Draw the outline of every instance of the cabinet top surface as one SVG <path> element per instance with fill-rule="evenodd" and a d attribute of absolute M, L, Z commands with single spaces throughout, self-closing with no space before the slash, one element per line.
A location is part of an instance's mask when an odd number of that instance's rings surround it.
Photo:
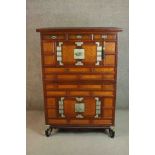
<path fill-rule="evenodd" d="M 48 27 L 44 28 L 38 28 L 37 27 L 36 32 L 52 32 L 57 31 L 61 32 L 65 31 L 63 32 L 69 31 L 67 32 L 72 31 L 76 31 L 91 32 L 121 32 L 122 30 L 121 28 L 113 27 Z"/>

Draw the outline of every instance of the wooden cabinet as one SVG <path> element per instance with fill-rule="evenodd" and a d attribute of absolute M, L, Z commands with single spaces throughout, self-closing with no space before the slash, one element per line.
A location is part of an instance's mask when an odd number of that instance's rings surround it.
<path fill-rule="evenodd" d="M 109 128 L 109 133 L 111 137 L 114 137 L 114 131 L 110 127 L 115 126 L 115 106 L 116 98 L 117 54 L 118 54 L 117 47 L 117 40 L 118 32 L 123 31 L 118 28 L 40 28 L 35 31 L 40 32 L 41 42 L 42 68 L 42 72 L 44 95 L 44 104 L 46 125 L 51 125 L 46 131 L 46 135 L 49 136 L 52 128 L 74 127 Z"/>

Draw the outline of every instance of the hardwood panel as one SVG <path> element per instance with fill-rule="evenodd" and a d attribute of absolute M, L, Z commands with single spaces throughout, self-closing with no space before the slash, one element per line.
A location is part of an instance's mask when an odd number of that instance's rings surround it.
<path fill-rule="evenodd" d="M 74 119 L 70 120 L 69 124 L 71 124 L 76 125 L 74 124 L 81 125 L 79 124 L 88 125 L 90 121 L 91 120 L 79 120 L 77 119 L 73 120 Z"/>
<path fill-rule="evenodd" d="M 105 73 L 114 73 L 114 68 L 113 67 L 109 67 L 107 68 L 94 68 L 94 72 Z"/>
<path fill-rule="evenodd" d="M 56 108 L 56 98 L 48 98 L 46 99 L 47 101 L 47 108 Z"/>
<path fill-rule="evenodd" d="M 89 74 L 91 75 L 81 75 L 80 78 L 82 80 L 102 80 L 102 75 L 93 75 Z"/>
<path fill-rule="evenodd" d="M 66 44 L 68 45 L 63 45 L 62 48 L 62 61 L 64 64 L 67 63 L 75 63 L 74 54 L 74 52 L 73 52 L 76 46 L 72 44 L 70 45 Z"/>
<path fill-rule="evenodd" d="M 47 96 L 65 96 L 66 94 L 66 92 L 64 91 L 48 91 L 46 92 Z"/>
<path fill-rule="evenodd" d="M 68 72 L 89 72 L 91 70 L 88 68 L 70 68 L 69 67 Z"/>
<path fill-rule="evenodd" d="M 106 74 L 108 75 L 103 75 L 104 80 L 114 80 L 114 78 L 115 80 L 114 75 L 110 75 Z"/>
<path fill-rule="evenodd" d="M 95 64 L 96 62 L 97 52 L 97 48 L 96 44 L 89 44 L 85 45 L 86 44 L 82 45 L 82 47 L 85 51 L 85 59 L 81 61 L 83 61 L 85 63 L 90 63 Z"/>
<path fill-rule="evenodd" d="M 105 90 L 114 90 L 114 85 L 112 84 L 105 84 L 101 86 L 103 87 L 102 88 Z"/>
<path fill-rule="evenodd" d="M 103 107 L 106 108 L 112 108 L 114 105 L 114 99 L 112 98 L 104 98 L 103 101 Z"/>
<path fill-rule="evenodd" d="M 57 75 L 57 79 L 60 80 L 78 80 L 78 76 L 76 75 Z"/>
<path fill-rule="evenodd" d="M 74 117 L 76 116 L 75 109 L 75 104 L 77 102 L 73 99 L 65 99 L 64 102 L 64 113 L 67 118 Z"/>
<path fill-rule="evenodd" d="M 68 85 L 60 84 L 62 85 L 58 85 L 58 88 L 64 89 L 77 88 L 78 88 L 78 85 Z"/>
<path fill-rule="evenodd" d="M 48 124 L 51 125 L 60 125 L 67 124 L 67 120 L 65 119 L 48 119 Z"/>
<path fill-rule="evenodd" d="M 84 99 L 84 101 L 83 101 L 85 105 L 85 112 L 83 114 L 84 117 L 94 117 L 96 113 L 96 102 L 94 98 L 86 98 L 88 99 Z"/>
<path fill-rule="evenodd" d="M 50 54 L 54 53 L 54 44 L 51 42 L 44 42 L 42 43 L 43 47 L 43 53 L 46 54 Z"/>
<path fill-rule="evenodd" d="M 114 95 L 112 91 L 93 91 L 93 95 L 96 96 L 113 96 Z"/>
<path fill-rule="evenodd" d="M 45 79 L 48 80 L 54 80 L 55 79 L 55 75 L 45 75 Z"/>
<path fill-rule="evenodd" d="M 44 56 L 44 64 L 47 65 L 54 65 L 56 63 L 55 56 Z"/>
<path fill-rule="evenodd" d="M 115 65 L 115 55 L 106 55 L 103 60 L 104 61 L 104 65 Z"/>
<path fill-rule="evenodd" d="M 113 110 L 111 109 L 102 109 L 103 117 L 113 118 L 112 117 L 113 113 Z"/>
<path fill-rule="evenodd" d="M 78 86 L 82 89 L 101 89 L 102 87 L 102 85 L 94 85 L 90 84 L 92 85 L 80 85 Z"/>
<path fill-rule="evenodd" d="M 70 95 L 75 96 L 89 96 L 90 95 L 89 91 L 70 91 Z"/>
<path fill-rule="evenodd" d="M 57 110 L 55 109 L 47 109 L 48 118 L 56 118 L 57 116 Z"/>
<path fill-rule="evenodd" d="M 52 84 L 46 84 L 46 89 L 49 89 L 56 88 L 56 85 Z"/>
<path fill-rule="evenodd" d="M 63 125 L 68 124 L 72 125 L 70 124 L 76 125 L 76 124 L 80 125 L 81 124 L 86 125 L 90 125 L 90 120 L 70 120 L 70 123 L 67 123 L 69 122 L 65 119 L 48 119 L 48 124 L 53 125 Z M 91 124 L 94 125 L 112 125 L 112 120 L 108 120 L 104 119 L 105 120 L 100 119 L 98 120 L 93 120 Z M 82 122 L 82 123 L 79 122 L 83 121 Z"/>
<path fill-rule="evenodd" d="M 105 52 L 107 53 L 111 52 L 109 53 L 115 53 L 115 42 L 105 42 L 104 44 L 105 48 Z"/>
<path fill-rule="evenodd" d="M 100 119 L 98 120 L 94 120 L 93 119 L 92 124 L 97 125 L 111 125 L 112 124 L 112 120 L 110 120 L 102 119 L 104 120 Z"/>
<path fill-rule="evenodd" d="M 65 68 L 45 68 L 44 71 L 45 69 L 45 73 L 53 73 L 58 72 L 62 73 L 65 72 Z"/>

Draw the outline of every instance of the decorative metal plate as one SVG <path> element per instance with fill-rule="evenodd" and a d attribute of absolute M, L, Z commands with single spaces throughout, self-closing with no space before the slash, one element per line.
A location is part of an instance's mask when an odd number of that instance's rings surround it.
<path fill-rule="evenodd" d="M 85 107 L 84 103 L 75 103 L 75 112 L 79 112 L 80 113 L 85 111 Z"/>
<path fill-rule="evenodd" d="M 85 58 L 85 56 L 84 49 L 74 49 L 74 59 L 79 59 L 80 60 Z"/>

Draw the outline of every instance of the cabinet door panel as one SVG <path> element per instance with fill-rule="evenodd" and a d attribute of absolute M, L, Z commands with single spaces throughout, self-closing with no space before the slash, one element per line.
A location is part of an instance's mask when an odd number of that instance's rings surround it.
<path fill-rule="evenodd" d="M 56 108 L 56 104 L 58 104 L 56 102 L 56 98 L 47 98 L 47 108 Z"/>
<path fill-rule="evenodd" d="M 71 65 L 75 66 L 82 65 L 82 66 L 87 65 L 95 65 L 95 64 L 97 60 L 97 44 L 92 42 L 76 42 L 68 43 L 64 42 L 61 44 L 62 43 L 58 43 L 57 47 L 57 51 L 58 57 L 57 55 L 57 60 L 60 61 L 59 64 L 67 65 Z M 80 65 L 79 63 L 80 61 Z"/>
<path fill-rule="evenodd" d="M 50 54 L 54 53 L 54 43 L 52 42 L 44 42 L 42 43 L 43 47 L 43 54 Z"/>
<path fill-rule="evenodd" d="M 115 42 L 104 42 L 105 50 L 106 53 L 115 53 L 116 49 L 115 50 L 116 46 L 115 48 L 116 44 Z"/>
<path fill-rule="evenodd" d="M 104 65 L 115 65 L 115 55 L 105 55 L 104 60 Z"/>
<path fill-rule="evenodd" d="M 80 113 L 76 111 L 76 104 L 80 104 L 80 103 L 84 104 L 84 108 L 82 112 L 81 113 L 83 117 L 84 118 L 91 117 L 91 118 L 95 116 L 96 108 L 96 102 L 94 98 L 88 98 L 84 99 L 80 102 L 77 101 L 76 98 L 64 98 L 63 104 L 64 106 L 64 112 L 65 118 L 76 118 L 76 116 Z"/>
<path fill-rule="evenodd" d="M 102 113 L 103 111 L 103 117 L 106 118 L 112 118 L 113 112 L 113 110 L 111 109 L 103 109 Z"/>
<path fill-rule="evenodd" d="M 75 45 L 71 44 L 67 45 L 69 44 L 65 45 L 65 43 L 62 47 L 62 61 L 64 64 L 68 63 L 72 64 L 75 63 L 74 54 L 74 52 L 73 52 L 76 47 Z"/>
<path fill-rule="evenodd" d="M 47 109 L 47 112 L 48 118 L 57 118 L 57 113 L 56 109 Z"/>
<path fill-rule="evenodd" d="M 44 56 L 44 64 L 47 65 L 54 65 L 56 63 L 55 56 L 53 55 L 51 56 Z"/>

